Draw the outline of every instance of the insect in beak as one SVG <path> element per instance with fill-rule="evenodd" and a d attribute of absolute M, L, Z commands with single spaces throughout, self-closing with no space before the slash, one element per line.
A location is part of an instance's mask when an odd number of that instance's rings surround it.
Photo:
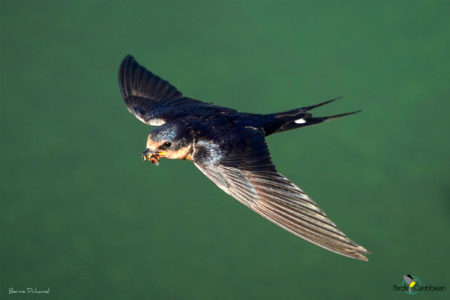
<path fill-rule="evenodd" d="M 154 165 L 159 166 L 159 160 L 162 154 L 163 156 L 164 152 L 154 151 L 154 152 L 149 150 L 149 149 L 144 150 L 141 154 L 143 161 L 145 161 L 147 160 L 154 164 Z"/>

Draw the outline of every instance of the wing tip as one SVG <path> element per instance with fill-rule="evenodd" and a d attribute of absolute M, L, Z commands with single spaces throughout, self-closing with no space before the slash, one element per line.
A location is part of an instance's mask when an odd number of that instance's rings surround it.
<path fill-rule="evenodd" d="M 125 99 L 130 96 L 129 95 L 131 90 L 130 89 L 130 83 L 126 80 L 128 72 L 129 74 L 130 72 L 130 65 L 131 67 L 133 63 L 137 64 L 136 61 L 132 55 L 128 54 L 123 58 L 119 68 L 118 76 L 118 80 L 120 91 L 124 100 Z"/>
<path fill-rule="evenodd" d="M 183 95 L 172 85 L 167 81 L 154 74 L 139 64 L 130 53 L 123 58 L 119 68 L 118 77 L 119 86 L 123 99 L 125 99 L 131 96 L 137 96 L 147 98 L 157 102 L 164 100 L 177 98 Z"/>
<path fill-rule="evenodd" d="M 364 255 L 369 255 L 372 253 L 371 252 L 367 250 L 367 249 L 360 245 L 356 245 L 355 248 L 349 249 L 344 249 L 344 253 L 336 252 L 338 253 L 351 258 L 357 259 L 363 261 L 368 261 L 369 259 Z"/>
<path fill-rule="evenodd" d="M 136 62 L 135 58 L 131 54 L 127 54 L 122 60 L 120 67 L 120 70 L 122 70 L 129 66 L 130 62 Z"/>

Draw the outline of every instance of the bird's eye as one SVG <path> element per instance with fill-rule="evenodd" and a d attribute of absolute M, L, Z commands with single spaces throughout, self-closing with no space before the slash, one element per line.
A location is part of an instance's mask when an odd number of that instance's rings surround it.
<path fill-rule="evenodd" d="M 166 142 L 165 141 L 164 146 L 168 148 L 169 147 L 173 144 L 170 142 Z"/>

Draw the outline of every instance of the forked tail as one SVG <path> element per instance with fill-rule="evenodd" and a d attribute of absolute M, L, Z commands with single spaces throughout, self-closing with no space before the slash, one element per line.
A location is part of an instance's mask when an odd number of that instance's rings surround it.
<path fill-rule="evenodd" d="M 309 111 L 313 109 L 324 105 L 339 99 L 343 97 L 336 97 L 338 98 L 331 99 L 321 103 L 288 111 L 266 115 L 266 124 L 264 125 L 264 129 L 267 135 L 275 133 L 307 126 L 314 125 L 327 121 L 353 114 L 360 112 L 360 110 L 346 113 L 329 116 L 321 117 L 313 117 Z"/>

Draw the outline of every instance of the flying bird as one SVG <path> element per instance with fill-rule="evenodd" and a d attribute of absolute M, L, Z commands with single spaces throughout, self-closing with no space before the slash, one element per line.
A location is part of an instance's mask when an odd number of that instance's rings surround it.
<path fill-rule="evenodd" d="M 265 218 L 286 230 L 308 241 L 326 249 L 345 256 L 366 261 L 364 254 L 371 254 L 368 250 L 352 241 L 337 227 L 308 195 L 288 179 L 277 171 L 273 163 L 265 140 L 266 136 L 276 133 L 317 124 L 330 120 L 356 113 L 358 111 L 324 117 L 315 117 L 309 111 L 338 99 L 333 99 L 317 104 L 279 113 L 266 114 L 241 113 L 233 109 L 200 101 L 184 96 L 176 87 L 139 65 L 133 57 L 129 55 L 122 60 L 118 76 L 120 91 L 128 110 L 138 119 L 144 123 L 156 127 L 148 136 L 145 150 L 142 154 L 143 159 L 158 165 L 160 158 L 191 160 L 197 168 L 225 192 Z"/>

